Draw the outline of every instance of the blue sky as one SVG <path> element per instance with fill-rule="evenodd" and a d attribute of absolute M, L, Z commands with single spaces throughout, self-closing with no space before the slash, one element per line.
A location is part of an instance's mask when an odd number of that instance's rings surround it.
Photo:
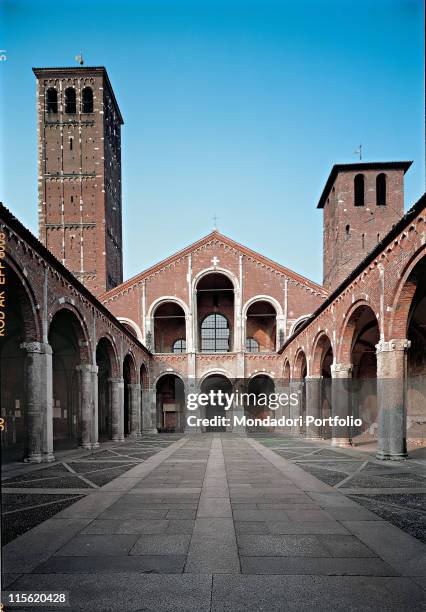
<path fill-rule="evenodd" d="M 2 160 L 0 198 L 33 232 L 37 234 L 37 157 L 34 66 L 73 65 L 75 55 L 82 49 L 87 65 L 106 65 L 123 115 L 123 185 L 125 274 L 127 278 L 211 231 L 213 214 L 217 213 L 219 231 L 318 282 L 322 280 L 322 214 L 315 207 L 332 164 L 356 162 L 355 147 L 362 141 L 365 161 L 410 159 L 415 162 L 406 176 L 406 209 L 424 192 L 424 155 L 423 8 L 421 0 L 227 0 L 75 1 L 1 0 L 0 5 L 0 47 L 7 51 L 7 61 L 0 63 Z"/>

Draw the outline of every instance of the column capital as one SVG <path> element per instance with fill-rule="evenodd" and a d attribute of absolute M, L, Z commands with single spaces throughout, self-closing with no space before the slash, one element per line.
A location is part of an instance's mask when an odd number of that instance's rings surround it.
<path fill-rule="evenodd" d="M 352 370 L 352 364 L 341 364 L 336 363 L 331 365 L 331 374 L 332 378 L 349 378 L 351 374 Z"/>
<path fill-rule="evenodd" d="M 113 383 L 120 384 L 124 384 L 124 379 L 119 377 L 113 378 L 114 377 L 110 377 L 109 379 L 108 377 L 108 382 Z"/>
<path fill-rule="evenodd" d="M 98 367 L 97 365 L 89 364 L 80 364 L 76 366 L 76 369 L 79 371 L 93 373 L 98 373 L 99 368 Z"/>
<path fill-rule="evenodd" d="M 381 353 L 399 351 L 404 351 L 411 347 L 411 341 L 407 339 L 392 339 L 388 341 L 380 340 L 376 347 L 376 352 Z"/>
<path fill-rule="evenodd" d="M 34 342 L 24 342 L 20 344 L 20 348 L 24 350 L 28 353 L 51 354 L 53 353 L 52 347 L 48 343 Z"/>
<path fill-rule="evenodd" d="M 138 383 L 129 383 L 127 386 L 132 389 L 137 390 L 135 391 L 141 390 L 141 385 Z"/>

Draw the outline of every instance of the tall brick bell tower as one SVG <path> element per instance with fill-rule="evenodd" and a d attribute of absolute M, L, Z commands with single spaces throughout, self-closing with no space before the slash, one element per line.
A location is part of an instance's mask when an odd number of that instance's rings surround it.
<path fill-rule="evenodd" d="M 404 210 L 404 175 L 411 165 L 411 161 L 341 164 L 333 166 L 321 196 L 317 207 L 323 209 L 323 286 L 332 292 L 375 247 L 401 218 Z"/>
<path fill-rule="evenodd" d="M 121 142 L 121 127 L 123 120 L 105 67 L 80 67 L 71 68 L 33 68 L 37 81 L 38 144 L 39 176 L 38 184 L 39 198 L 39 235 L 41 241 L 95 296 L 111 289 L 122 282 Z"/>

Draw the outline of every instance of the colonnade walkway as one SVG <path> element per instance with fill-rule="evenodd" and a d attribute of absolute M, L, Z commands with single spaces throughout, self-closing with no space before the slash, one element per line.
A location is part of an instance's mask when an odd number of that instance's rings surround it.
<path fill-rule="evenodd" d="M 169 610 L 178 611 L 314 610 L 413 611 L 422 609 L 426 602 L 426 548 L 421 541 L 383 519 L 377 514 L 268 447 L 277 443 L 225 434 L 209 433 L 182 437 L 8 544 L 3 549 L 3 588 L 15 591 L 42 591 L 69 592 L 72 610 L 109 611 Z"/>

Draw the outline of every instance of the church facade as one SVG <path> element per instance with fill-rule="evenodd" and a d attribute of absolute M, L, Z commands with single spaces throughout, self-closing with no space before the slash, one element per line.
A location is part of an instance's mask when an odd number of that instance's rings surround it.
<path fill-rule="evenodd" d="M 365 424 L 359 429 L 300 425 L 291 429 L 291 434 L 311 438 L 329 438 L 335 446 L 372 440 L 377 446 L 377 456 L 384 459 L 406 458 L 408 445 L 421 443 L 425 434 L 426 318 L 426 237 L 424 196 L 404 215 L 404 177 L 412 162 L 399 161 L 334 165 L 317 206 L 324 214 L 324 285 L 319 285 L 215 231 L 129 280 L 122 282 L 121 175 L 121 114 L 105 68 L 34 68 L 37 84 L 39 151 L 39 242 L 3 207 L 0 212 L 5 245 L 6 313 L 6 338 L 1 355 L 1 394 L 6 422 L 2 445 L 10 456 L 36 461 L 50 461 L 56 449 L 80 444 L 85 448 L 95 448 L 105 439 L 121 440 L 145 431 L 198 431 L 187 425 L 186 396 L 194 391 L 245 389 L 251 393 L 294 390 L 301 399 L 293 416 L 361 415 Z M 230 426 L 227 430 L 245 434 L 244 429 Z"/>

